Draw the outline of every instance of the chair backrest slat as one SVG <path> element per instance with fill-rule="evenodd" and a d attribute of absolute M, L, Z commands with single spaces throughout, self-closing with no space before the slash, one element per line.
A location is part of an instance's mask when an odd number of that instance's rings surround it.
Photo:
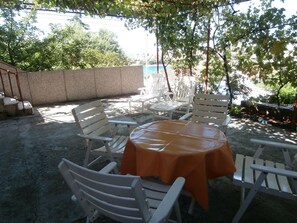
<path fill-rule="evenodd" d="M 108 122 L 108 120 L 105 113 L 103 112 L 94 111 L 94 114 L 90 114 L 86 113 L 84 117 L 80 116 L 77 116 L 80 121 L 80 124 L 81 128 L 84 128 L 94 123 L 101 122 Z"/>
<path fill-rule="evenodd" d="M 194 98 L 193 101 L 193 112 L 192 119 L 193 121 L 197 121 L 208 124 L 211 123 L 222 125 L 226 118 L 228 114 L 228 108 L 229 96 L 225 95 L 216 95 L 197 93 Z"/>
<path fill-rule="evenodd" d="M 277 176 L 274 174 L 267 174 L 266 180 L 267 184 L 266 186 L 269 188 L 276 190 L 280 190 L 279 186 L 277 182 Z M 274 162 L 267 160 L 265 162 L 265 166 L 266 166 L 270 167 L 275 168 L 274 163 Z M 260 164 L 263 165 L 264 165 L 264 163 Z M 258 164 L 257 162 L 256 164 Z"/>
<path fill-rule="evenodd" d="M 108 123 L 104 122 L 96 122 L 98 123 L 94 123 L 91 125 L 82 129 L 83 134 L 86 135 L 90 135 L 97 136 L 102 135 L 106 133 L 106 135 L 110 135 L 110 127 Z"/>
<path fill-rule="evenodd" d="M 129 187 L 135 178 L 135 176 L 129 176 L 117 175 L 117 178 L 116 180 L 108 175 L 107 177 L 106 174 L 98 174 L 98 172 L 90 169 L 84 168 L 76 164 L 65 159 L 62 160 L 64 161 L 62 162 L 67 163 L 67 168 L 72 171 L 87 178 L 89 178 L 96 181 L 108 181 L 112 184 L 119 184 L 119 183 L 117 179 L 119 178 L 121 178 L 120 185 Z"/>
<path fill-rule="evenodd" d="M 280 191 L 288 193 L 293 194 L 293 192 L 291 188 L 290 184 L 287 177 L 279 175 L 277 176 L 277 180 L 279 184 Z M 285 165 L 281 163 L 275 163 L 276 168 L 283 169 L 285 169 Z M 297 191 L 294 192 L 297 194 Z M 294 188 L 293 186 L 292 188 Z"/>
<path fill-rule="evenodd" d="M 90 134 L 96 136 L 100 135 L 105 134 L 105 133 L 110 134 L 110 128 L 108 122 L 108 120 L 103 108 L 103 104 L 98 100 L 98 101 L 91 102 L 77 107 L 73 109 L 72 110 L 73 115 L 75 118 L 76 122 L 79 126 L 82 134 L 88 135 Z"/>
<path fill-rule="evenodd" d="M 102 202 L 91 195 L 90 197 L 85 194 L 89 202 L 102 214 L 114 220 L 121 222 L 125 222 L 140 223 L 144 222 L 143 218 L 141 216 L 137 216 L 139 215 L 139 209 L 130 209 L 123 206 L 112 205 L 107 202 Z"/>
<path fill-rule="evenodd" d="M 101 102 L 100 106 L 89 108 L 88 108 L 85 110 L 83 110 L 79 112 L 77 112 L 77 108 L 78 109 L 82 110 L 81 109 L 78 105 L 78 107 L 73 109 L 74 110 L 76 115 L 80 120 L 84 121 L 90 118 L 90 117 L 97 116 L 101 114 L 105 114 L 105 112 L 104 112 L 102 103 Z"/>
<path fill-rule="evenodd" d="M 87 103 L 84 104 L 79 106 L 76 108 L 75 109 L 76 113 L 81 113 L 83 111 L 90 110 L 88 109 L 93 109 L 95 107 L 101 107 L 102 105 L 101 101 L 100 100 L 97 100 Z"/>
<path fill-rule="evenodd" d="M 86 185 L 92 188 L 99 190 L 104 193 L 114 193 L 114 195 L 127 197 L 131 197 L 132 195 L 131 188 L 128 186 L 124 186 L 115 184 L 107 183 L 103 183 L 100 181 L 91 179 L 81 175 L 75 172 L 71 171 L 69 172 L 72 174 L 73 174 L 76 180 L 77 181 L 84 185 Z M 115 181 L 118 182 L 120 181 Z"/>
<path fill-rule="evenodd" d="M 252 169 L 250 168 L 251 164 L 253 164 L 254 161 L 253 158 L 249 157 L 246 157 L 244 167 L 244 181 L 248 183 L 253 184 L 254 182 L 254 173 Z"/>
<path fill-rule="evenodd" d="M 193 121 L 196 121 L 202 123 L 208 123 L 206 124 L 210 123 L 220 125 L 222 124 L 222 120 L 220 119 L 205 117 L 199 117 L 195 116 L 197 117 L 193 118 Z"/>
<path fill-rule="evenodd" d="M 95 205 L 100 207 L 100 208 L 109 210 L 115 212 L 120 213 L 124 208 L 127 212 L 127 215 L 131 215 L 135 216 L 140 217 L 139 210 L 138 206 L 135 200 L 131 195 L 129 197 L 121 196 L 123 195 L 118 196 L 111 192 L 111 190 L 107 193 L 102 192 L 100 187 L 96 189 L 92 187 L 86 185 L 81 182 L 77 181 L 75 181 L 79 186 L 82 193 L 85 199 L 92 201 Z M 131 192 L 131 187 L 130 190 Z M 113 207 L 116 206 L 118 207 Z"/>

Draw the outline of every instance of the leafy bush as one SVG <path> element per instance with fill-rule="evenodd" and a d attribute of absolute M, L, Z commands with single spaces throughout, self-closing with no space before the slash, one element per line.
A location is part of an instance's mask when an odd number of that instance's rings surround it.
<path fill-rule="evenodd" d="M 233 105 L 229 105 L 229 110 L 232 115 L 240 115 L 241 112 L 243 108 L 240 106 L 235 105 L 231 104 Z"/>
<path fill-rule="evenodd" d="M 286 105 L 290 105 L 294 104 L 295 98 L 296 92 L 297 94 L 297 89 L 292 87 L 289 83 L 288 85 L 287 85 L 281 89 L 279 96 L 280 104 Z M 278 99 L 277 98 L 277 94 L 273 94 L 269 99 L 269 103 L 277 103 Z"/>

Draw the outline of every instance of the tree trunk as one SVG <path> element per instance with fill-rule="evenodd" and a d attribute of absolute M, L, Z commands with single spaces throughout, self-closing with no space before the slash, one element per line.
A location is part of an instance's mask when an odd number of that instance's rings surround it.
<path fill-rule="evenodd" d="M 228 66 L 227 56 L 226 55 L 224 51 L 223 60 L 224 67 L 226 78 L 226 84 L 227 84 L 230 97 L 230 102 L 228 103 L 232 104 L 233 98 L 234 97 L 231 87 L 230 82 L 230 78 Z M 225 52 L 225 49 L 224 50 Z"/>
<path fill-rule="evenodd" d="M 295 95 L 294 110 L 292 116 L 292 131 L 296 131 L 296 127 L 297 115 L 297 94 Z"/>
<path fill-rule="evenodd" d="M 157 28 L 156 35 L 156 45 L 157 53 L 156 51 L 157 55 L 157 73 L 159 73 L 159 43 L 158 34 L 158 30 Z"/>
<path fill-rule="evenodd" d="M 172 92 L 169 81 L 167 70 L 164 60 L 164 58 L 163 49 L 161 52 L 161 59 L 165 74 L 167 85 L 168 88 L 168 92 Z"/>
<path fill-rule="evenodd" d="M 205 77 L 204 89 L 204 93 L 207 93 L 208 78 L 209 62 L 210 58 L 209 60 L 209 51 L 210 35 L 210 30 L 211 32 L 210 23 L 210 17 L 208 21 L 208 26 L 207 41 L 206 57 L 206 62 Z"/>

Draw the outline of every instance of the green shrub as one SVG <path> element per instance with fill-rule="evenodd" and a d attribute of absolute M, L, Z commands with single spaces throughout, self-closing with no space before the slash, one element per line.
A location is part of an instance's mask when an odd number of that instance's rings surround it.
<path fill-rule="evenodd" d="M 283 105 L 293 105 L 295 100 L 295 96 L 297 92 L 297 89 L 292 87 L 290 84 L 287 84 L 286 86 L 281 89 L 279 96 L 280 104 Z M 277 95 L 275 94 L 269 98 L 269 103 L 277 103 Z"/>
<path fill-rule="evenodd" d="M 233 105 L 229 105 L 229 110 L 232 115 L 239 115 L 241 113 L 242 109 L 242 107 L 240 106 L 235 105 L 231 104 Z"/>

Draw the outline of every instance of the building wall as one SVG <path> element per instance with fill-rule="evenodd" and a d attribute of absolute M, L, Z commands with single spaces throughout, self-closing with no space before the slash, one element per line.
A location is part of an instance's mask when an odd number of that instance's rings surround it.
<path fill-rule="evenodd" d="M 54 71 L 30 72 L 29 73 L 20 71 L 19 76 L 23 99 L 30 101 L 32 105 L 37 105 L 80 100 L 96 98 L 100 98 L 138 93 L 138 88 L 143 86 L 143 66 L 127 66 L 125 67 L 95 68 L 89 69 Z"/>

